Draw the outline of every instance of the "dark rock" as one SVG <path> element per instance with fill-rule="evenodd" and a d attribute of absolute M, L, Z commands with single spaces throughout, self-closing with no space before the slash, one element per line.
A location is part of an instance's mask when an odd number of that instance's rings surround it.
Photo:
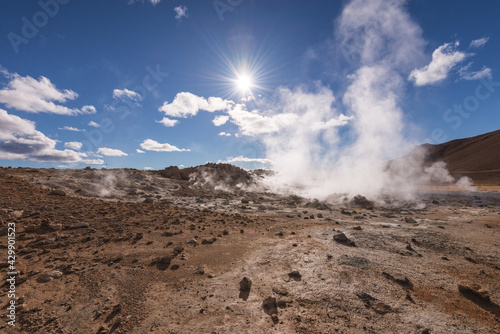
<path fill-rule="evenodd" d="M 410 217 L 405 217 L 404 221 L 407 223 L 412 224 L 418 224 L 418 222 L 414 219 Z"/>
<path fill-rule="evenodd" d="M 269 315 L 277 314 L 278 312 L 276 299 L 272 297 L 267 297 L 263 302 L 262 307 L 265 313 Z"/>
<path fill-rule="evenodd" d="M 301 275 L 299 272 L 300 271 L 295 270 L 289 273 L 288 274 L 289 277 L 295 280 L 300 281 L 302 276 Z"/>
<path fill-rule="evenodd" d="M 200 267 L 196 268 L 193 272 L 193 274 L 198 275 L 204 275 L 205 273 L 204 269 L 203 267 Z"/>
<path fill-rule="evenodd" d="M 356 195 L 358 196 L 353 197 L 349 203 L 351 207 L 356 207 L 369 210 L 373 210 L 374 204 L 373 202 L 369 201 L 366 197 L 361 195 Z"/>
<path fill-rule="evenodd" d="M 242 277 L 244 278 L 239 282 L 240 290 L 241 291 L 250 291 L 252 285 L 252 281 L 246 277 Z"/>
<path fill-rule="evenodd" d="M 469 280 L 462 280 L 457 283 L 459 291 L 465 294 L 470 294 L 474 295 L 484 301 L 490 302 L 490 298 L 488 292 L 484 290 L 481 286 Z"/>

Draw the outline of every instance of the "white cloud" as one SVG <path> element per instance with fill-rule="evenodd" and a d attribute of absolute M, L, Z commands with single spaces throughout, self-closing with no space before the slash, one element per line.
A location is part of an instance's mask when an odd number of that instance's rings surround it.
<path fill-rule="evenodd" d="M 261 134 L 267 134 L 277 132 L 281 129 L 295 123 L 299 119 L 298 115 L 291 113 L 276 114 L 271 116 L 264 116 L 258 113 L 258 111 L 247 111 L 244 105 L 238 104 L 233 109 L 228 111 L 228 113 L 231 117 L 231 122 L 239 126 L 239 127 L 243 135 L 253 136 Z"/>
<path fill-rule="evenodd" d="M 59 162 L 72 163 L 82 161 L 82 157 L 86 156 L 85 154 L 66 149 L 61 151 L 55 149 L 56 141 L 47 137 L 41 132 L 36 130 L 35 123 L 17 116 L 8 114 L 6 110 L 0 109 L 0 159 L 15 160 L 22 160 L 42 162 Z"/>
<path fill-rule="evenodd" d="M 145 150 L 149 151 L 164 152 L 176 152 L 191 151 L 188 149 L 180 149 L 175 146 L 165 143 L 162 144 L 155 141 L 151 139 L 147 139 L 142 143 L 141 142 L 140 147 Z"/>
<path fill-rule="evenodd" d="M 224 162 L 226 163 L 245 162 L 255 162 L 263 164 L 270 164 L 273 162 L 269 159 L 263 158 L 250 158 L 242 156 L 237 156 L 239 157 L 229 158 Z"/>
<path fill-rule="evenodd" d="M 176 95 L 172 103 L 164 102 L 163 106 L 158 110 L 164 112 L 166 116 L 184 118 L 196 115 L 201 109 L 210 112 L 226 110 L 230 108 L 234 103 L 234 102 L 222 99 L 218 97 L 210 97 L 207 99 L 200 97 L 188 92 L 181 92 Z"/>
<path fill-rule="evenodd" d="M 469 47 L 472 48 L 479 48 L 483 46 L 488 42 L 489 38 L 490 37 L 485 37 L 478 39 L 474 40 L 471 42 Z"/>
<path fill-rule="evenodd" d="M 468 55 L 457 50 L 458 42 L 454 43 L 456 44 L 447 43 L 437 48 L 433 53 L 431 63 L 420 69 L 414 69 L 409 75 L 408 79 L 413 81 L 416 86 L 420 86 L 434 84 L 446 79 L 449 73 L 456 65 L 464 60 Z"/>
<path fill-rule="evenodd" d="M 478 80 L 484 78 L 492 78 L 492 73 L 491 68 L 488 68 L 484 66 L 480 71 L 469 71 L 469 69 L 472 64 L 473 63 L 469 63 L 468 65 L 463 67 L 459 69 L 458 73 L 459 73 L 461 79 L 468 80 Z"/>
<path fill-rule="evenodd" d="M 137 102 L 142 100 L 142 96 L 138 93 L 136 92 L 125 88 L 125 89 L 122 90 L 118 89 L 114 89 L 113 92 L 113 98 L 115 99 L 119 99 L 123 100 L 127 98 L 135 102 Z"/>
<path fill-rule="evenodd" d="M 188 9 L 186 6 L 180 5 L 182 6 L 175 7 L 174 10 L 176 13 L 175 20 L 176 18 L 179 22 L 182 21 L 183 18 L 187 18 L 188 16 L 188 12 L 187 14 Z"/>
<path fill-rule="evenodd" d="M 93 106 L 85 106 L 80 109 L 74 108 L 68 108 L 54 102 L 64 103 L 69 100 L 73 100 L 77 98 L 78 94 L 70 89 L 58 90 L 54 84 L 52 84 L 48 78 L 42 76 L 37 80 L 29 76 L 23 77 L 17 74 L 10 74 L 10 82 L 0 92 L 0 103 L 5 104 L 8 108 L 12 108 L 18 110 L 35 113 L 51 113 L 65 115 L 89 114 L 97 112 Z"/>
<path fill-rule="evenodd" d="M 231 136 L 231 134 L 229 133 L 223 132 L 221 132 L 217 135 L 222 136 Z"/>
<path fill-rule="evenodd" d="M 90 126 L 97 128 L 100 126 L 99 124 L 93 121 L 91 121 L 87 124 Z"/>
<path fill-rule="evenodd" d="M 220 116 L 216 116 L 212 121 L 215 126 L 220 126 L 226 123 L 230 118 L 229 116 L 225 115 L 218 115 Z"/>
<path fill-rule="evenodd" d="M 154 6 L 155 6 L 161 2 L 161 0 L 148 0 L 148 2 L 149 2 Z M 144 3 L 144 0 L 129 0 L 128 3 L 130 5 L 135 4 L 135 3 L 140 1 L 140 2 Z"/>
<path fill-rule="evenodd" d="M 153 168 L 151 167 L 145 167 L 142 169 L 147 170 L 153 170 Z"/>
<path fill-rule="evenodd" d="M 140 154 L 144 154 L 146 152 L 139 149 L 136 149 L 136 152 Z"/>
<path fill-rule="evenodd" d="M 78 132 L 82 132 L 86 131 L 83 129 L 79 129 L 74 127 L 69 126 L 65 126 L 61 128 L 57 128 L 60 130 L 71 131 Z"/>
<path fill-rule="evenodd" d="M 83 144 L 80 142 L 66 142 L 64 145 L 64 146 L 74 150 L 80 150 L 82 148 Z"/>
<path fill-rule="evenodd" d="M 85 105 L 81 108 L 82 114 L 92 114 L 96 113 L 96 108 L 94 106 L 90 105 Z"/>
<path fill-rule="evenodd" d="M 101 159 L 86 159 L 82 160 L 83 163 L 91 165 L 103 165 L 104 163 L 105 162 Z"/>
<path fill-rule="evenodd" d="M 103 147 L 104 148 L 99 148 L 97 152 L 98 154 L 102 154 L 104 156 L 128 156 L 128 154 L 120 150 Z"/>
<path fill-rule="evenodd" d="M 163 124 L 166 127 L 172 127 L 176 125 L 179 121 L 178 120 L 174 120 L 166 117 L 165 116 L 162 120 L 158 121 L 155 122 Z"/>

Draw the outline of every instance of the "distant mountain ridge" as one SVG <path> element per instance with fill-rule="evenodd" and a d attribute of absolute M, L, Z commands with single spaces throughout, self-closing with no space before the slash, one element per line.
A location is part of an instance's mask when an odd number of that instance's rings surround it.
<path fill-rule="evenodd" d="M 467 176 L 473 180 L 475 184 L 492 185 L 500 185 L 500 130 L 491 132 L 469 138 L 459 139 L 436 145 L 430 144 L 424 144 L 419 147 L 425 148 L 426 154 L 425 163 L 430 164 L 440 161 L 446 162 L 448 171 L 455 177 Z"/>

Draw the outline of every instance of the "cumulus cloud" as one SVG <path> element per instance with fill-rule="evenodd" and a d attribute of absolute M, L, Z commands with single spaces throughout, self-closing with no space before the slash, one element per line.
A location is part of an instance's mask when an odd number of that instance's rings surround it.
<path fill-rule="evenodd" d="M 217 135 L 222 136 L 231 136 L 231 134 L 229 133 L 223 132 L 221 132 Z"/>
<path fill-rule="evenodd" d="M 146 152 L 139 149 L 136 149 L 136 152 L 140 154 L 144 154 Z"/>
<path fill-rule="evenodd" d="M 459 43 L 446 43 L 435 50 L 432 55 L 432 59 L 430 63 L 424 67 L 419 69 L 414 69 L 409 76 L 409 80 L 412 80 L 416 86 L 420 86 L 438 83 L 446 79 L 451 70 L 468 56 L 467 54 L 457 50 Z"/>
<path fill-rule="evenodd" d="M 64 146 L 74 150 L 80 150 L 82 148 L 83 144 L 80 142 L 66 142 L 64 145 Z"/>
<path fill-rule="evenodd" d="M 127 98 L 135 102 L 141 101 L 142 100 L 142 96 L 138 93 L 137 92 L 124 88 L 126 89 L 119 90 L 121 89 L 114 89 L 113 92 L 113 98 L 123 100 Z"/>
<path fill-rule="evenodd" d="M 128 154 L 122 151 L 117 149 L 113 149 L 105 147 L 101 148 L 99 148 L 97 152 L 98 154 L 102 154 L 104 156 L 128 156 Z"/>
<path fill-rule="evenodd" d="M 91 114 L 96 112 L 95 107 L 86 105 L 80 109 L 74 108 L 69 108 L 56 103 L 64 103 L 70 100 L 75 100 L 79 95 L 75 92 L 68 89 L 60 90 L 47 78 L 42 76 L 38 80 L 29 76 L 23 77 L 17 74 L 10 74 L 10 81 L 4 88 L 0 90 L 0 103 L 4 104 L 9 108 L 34 113 L 52 113 L 62 115 L 66 115 Z"/>
<path fill-rule="evenodd" d="M 242 156 L 238 156 L 238 157 L 229 158 L 224 162 L 226 163 L 245 162 L 255 162 L 263 164 L 270 164 L 273 162 L 269 159 L 263 158 L 250 158 Z"/>
<path fill-rule="evenodd" d="M 225 115 L 218 115 L 220 116 L 216 116 L 212 121 L 215 126 L 220 126 L 225 124 L 230 118 L 229 116 Z"/>
<path fill-rule="evenodd" d="M 176 125 L 179 121 L 178 120 L 174 120 L 166 117 L 165 116 L 162 120 L 158 121 L 155 122 L 163 124 L 166 127 L 172 127 Z"/>
<path fill-rule="evenodd" d="M 166 116 L 184 118 L 195 116 L 201 110 L 212 112 L 226 110 L 230 108 L 233 104 L 233 102 L 217 97 L 210 97 L 207 99 L 200 97 L 188 92 L 181 92 L 176 95 L 172 103 L 165 102 L 158 110 L 165 113 Z"/>
<path fill-rule="evenodd" d="M 63 162 L 70 163 L 79 162 L 87 155 L 71 150 L 59 150 L 55 149 L 56 141 L 47 137 L 41 132 L 36 130 L 35 122 L 24 119 L 14 115 L 10 115 L 7 111 L 0 109 L 0 159 L 15 160 L 23 160 L 41 162 Z"/>
<path fill-rule="evenodd" d="M 187 14 L 188 8 L 185 6 L 181 5 L 174 8 L 174 10 L 176 14 L 175 19 L 176 19 L 180 22 L 181 22 L 183 18 L 187 18 L 188 16 L 188 12 Z"/>
<path fill-rule="evenodd" d="M 87 124 L 90 126 L 97 128 L 100 126 L 99 124 L 93 121 L 91 121 Z"/>
<path fill-rule="evenodd" d="M 67 131 L 79 132 L 83 132 L 85 131 L 84 129 L 80 129 L 73 127 L 69 126 L 65 126 L 57 129 Z"/>
<path fill-rule="evenodd" d="M 82 160 L 83 163 L 91 165 L 103 165 L 104 163 L 105 162 L 101 159 L 86 159 Z"/>
<path fill-rule="evenodd" d="M 144 142 L 140 144 L 140 147 L 145 150 L 149 151 L 164 152 L 178 152 L 191 151 L 188 149 L 180 149 L 175 146 L 171 145 L 167 143 L 158 143 L 157 141 L 150 139 L 145 139 Z"/>
<path fill-rule="evenodd" d="M 461 79 L 468 80 L 478 80 L 484 78 L 492 78 L 492 73 L 491 68 L 488 68 L 484 66 L 483 67 L 480 71 L 470 71 L 470 66 L 471 68 L 472 63 L 469 63 L 469 64 L 461 68 L 460 68 L 458 72 Z"/>
<path fill-rule="evenodd" d="M 489 38 L 490 37 L 485 37 L 478 39 L 474 40 L 471 42 L 469 47 L 472 48 L 479 48 L 483 46 L 488 42 Z"/>
<path fill-rule="evenodd" d="M 148 2 L 152 4 L 154 6 L 155 6 L 161 2 L 161 0 L 148 0 Z M 130 5 L 140 1 L 140 2 L 144 3 L 144 0 L 129 0 L 128 3 Z"/>
<path fill-rule="evenodd" d="M 147 170 L 153 170 L 153 168 L 151 167 L 145 167 L 142 169 Z"/>

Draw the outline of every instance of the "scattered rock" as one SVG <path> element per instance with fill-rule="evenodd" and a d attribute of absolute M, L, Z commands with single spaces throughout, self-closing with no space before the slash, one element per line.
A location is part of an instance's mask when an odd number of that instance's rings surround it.
<path fill-rule="evenodd" d="M 276 299 L 273 297 L 267 297 L 263 302 L 262 307 L 265 313 L 271 316 L 274 314 L 277 315 L 278 312 Z"/>
<path fill-rule="evenodd" d="M 413 285 L 409 279 L 405 276 L 401 274 L 397 273 L 392 275 L 388 273 L 384 272 L 382 272 L 382 275 L 388 279 L 404 287 L 409 289 L 413 289 Z"/>
<path fill-rule="evenodd" d="M 404 221 L 409 224 L 418 224 L 418 222 L 414 219 L 410 217 L 405 217 Z"/>
<path fill-rule="evenodd" d="M 459 291 L 467 295 L 467 294 L 471 294 L 475 296 L 480 298 L 481 300 L 489 302 L 490 298 L 488 292 L 484 290 L 481 286 L 469 280 L 462 280 L 457 283 Z"/>
<path fill-rule="evenodd" d="M 193 272 L 193 274 L 198 275 L 204 275 L 205 272 L 203 267 L 200 267 L 196 268 Z"/>
<path fill-rule="evenodd" d="M 299 271 L 295 270 L 289 273 L 288 274 L 289 277 L 297 281 L 300 281 L 302 276 L 301 275 Z"/>
<path fill-rule="evenodd" d="M 373 210 L 374 204 L 373 202 L 369 201 L 366 197 L 361 195 L 356 195 L 358 196 L 353 197 L 349 203 L 351 207 L 356 207 L 368 210 Z"/>
<path fill-rule="evenodd" d="M 380 314 L 384 314 L 388 313 L 392 311 L 392 308 L 388 305 L 382 302 L 376 301 L 378 302 L 370 302 L 370 305 L 372 309 L 376 312 Z"/>
<path fill-rule="evenodd" d="M 83 222 L 79 222 L 77 221 L 70 224 L 71 225 L 66 226 L 66 229 L 72 229 L 87 228 L 89 227 L 89 223 Z"/>
<path fill-rule="evenodd" d="M 61 196 L 67 196 L 67 194 L 64 190 L 58 189 L 54 189 L 48 193 L 50 194 L 48 195 Z"/>
<path fill-rule="evenodd" d="M 337 234 L 332 238 L 338 243 L 339 243 L 350 246 L 355 246 L 355 243 L 347 237 L 344 233 L 341 232 Z"/>
<path fill-rule="evenodd" d="M 355 267 L 362 269 L 367 269 L 370 267 L 371 263 L 372 262 L 367 259 L 362 257 L 343 255 L 339 258 L 338 263 L 341 265 L 347 265 Z"/>
<path fill-rule="evenodd" d="M 188 244 L 195 246 L 198 245 L 198 241 L 197 240 L 193 238 L 193 239 L 188 240 L 187 243 Z"/>
<path fill-rule="evenodd" d="M 40 274 L 37 278 L 37 282 L 40 283 L 45 283 L 50 281 L 53 279 L 57 279 L 63 276 L 63 274 L 61 271 L 57 270 L 53 270 L 53 271 L 46 272 L 42 274 Z"/>
<path fill-rule="evenodd" d="M 277 306 L 280 308 L 286 308 L 286 302 L 283 300 L 278 300 L 277 302 Z"/>
<path fill-rule="evenodd" d="M 158 269 L 163 270 L 163 271 L 167 269 L 171 262 L 172 258 L 170 255 L 165 256 L 156 258 L 151 261 L 150 266 L 155 265 Z"/>
<path fill-rule="evenodd" d="M 246 277 L 242 277 L 244 278 L 239 282 L 240 290 L 241 291 L 250 291 L 252 285 L 252 281 Z"/>

